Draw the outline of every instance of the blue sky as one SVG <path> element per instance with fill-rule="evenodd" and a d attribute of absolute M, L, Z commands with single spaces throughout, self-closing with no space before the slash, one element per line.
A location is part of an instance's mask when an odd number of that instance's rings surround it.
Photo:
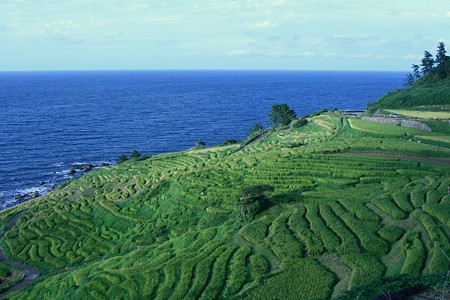
<path fill-rule="evenodd" d="M 266 0 L 157 0 L 129 0 L 125 1 L 105 0 L 92 1 L 80 0 L 65 1 L 39 0 L 0 0 L 0 70 L 171 69 L 279 69 L 314 70 L 409 70 L 411 64 L 419 62 L 425 49 L 435 53 L 437 42 L 444 41 L 450 51 L 450 1 L 446 0 Z"/>

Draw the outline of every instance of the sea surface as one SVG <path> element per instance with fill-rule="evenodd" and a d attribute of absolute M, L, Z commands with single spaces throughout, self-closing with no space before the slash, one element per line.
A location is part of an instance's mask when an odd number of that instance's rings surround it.
<path fill-rule="evenodd" d="M 83 173 L 69 174 L 69 170 L 78 164 L 107 162 L 112 163 L 122 153 L 129 154 L 134 148 L 145 155 L 185 150 L 191 147 L 198 141 L 204 141 L 208 145 L 220 144 L 227 139 L 244 139 L 252 125 L 259 123 L 268 126 L 268 114 L 272 105 L 276 103 L 287 103 L 300 116 L 325 108 L 352 109 L 363 110 L 369 102 L 373 102 L 391 90 L 403 87 L 405 73 L 397 72 L 280 71 L 72 71 L 68 72 L 0 72 L 0 209 L 17 203 L 15 196 L 35 192 L 42 194 L 48 191 L 52 186 Z"/>

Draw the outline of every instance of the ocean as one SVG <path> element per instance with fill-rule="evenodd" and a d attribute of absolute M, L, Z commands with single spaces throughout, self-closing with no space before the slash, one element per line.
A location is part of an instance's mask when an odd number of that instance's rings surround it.
<path fill-rule="evenodd" d="M 80 165 L 105 162 L 112 164 L 121 153 L 129 154 L 134 148 L 143 154 L 152 154 L 186 150 L 199 141 L 204 141 L 207 146 L 219 144 L 228 139 L 244 139 L 252 125 L 259 123 L 268 126 L 268 114 L 273 104 L 287 103 L 300 116 L 325 108 L 364 110 L 367 105 L 392 90 L 403 87 L 405 72 L 277 71 L 59 71 L 55 72 L 0 72 L 0 106 L 2 114 L 0 118 L 0 210 L 18 202 L 15 195 L 44 194 L 54 186 L 74 177 L 82 175 L 82 170 L 70 175 L 69 169 Z"/>

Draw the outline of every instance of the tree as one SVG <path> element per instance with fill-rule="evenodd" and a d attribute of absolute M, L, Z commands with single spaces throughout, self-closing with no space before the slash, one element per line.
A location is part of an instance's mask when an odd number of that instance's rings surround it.
<path fill-rule="evenodd" d="M 407 87 L 412 85 L 413 84 L 415 80 L 413 75 L 410 72 L 407 76 L 405 85 L 407 86 Z"/>
<path fill-rule="evenodd" d="M 420 73 L 420 69 L 419 65 L 415 64 L 412 65 L 413 73 L 415 80 L 419 79 L 421 77 Z"/>
<path fill-rule="evenodd" d="M 422 74 L 425 75 L 429 73 L 429 72 L 433 70 L 434 64 L 435 62 L 432 55 L 429 51 L 425 51 L 424 54 L 424 56 L 421 61 L 422 70 Z"/>
<path fill-rule="evenodd" d="M 245 187 L 241 189 L 241 197 L 238 203 L 238 210 L 239 208 L 241 218 L 245 221 L 250 221 L 264 208 L 265 202 L 264 192 L 273 191 L 273 187 L 266 185 L 255 185 L 251 186 Z"/>
<path fill-rule="evenodd" d="M 226 140 L 225 140 L 223 144 L 225 145 L 229 145 L 238 144 L 239 142 L 238 140 L 234 139 L 228 139 Z"/>
<path fill-rule="evenodd" d="M 257 124 L 253 125 L 249 132 L 249 136 L 255 136 L 261 134 L 264 130 L 263 126 L 259 123 L 255 123 Z"/>
<path fill-rule="evenodd" d="M 142 156 L 141 155 L 137 150 L 132 150 L 131 155 L 130 153 L 130 158 L 133 159 L 137 160 L 138 159 Z"/>
<path fill-rule="evenodd" d="M 279 126 L 285 126 L 289 125 L 292 120 L 296 118 L 296 114 L 294 110 L 290 109 L 288 105 L 286 104 L 274 104 L 271 109 L 271 113 L 269 115 L 271 123 L 276 127 Z"/>
<path fill-rule="evenodd" d="M 120 164 L 128 160 L 128 158 L 125 154 L 121 154 L 117 159 L 117 164 Z"/>
<path fill-rule="evenodd" d="M 443 63 L 449 58 L 446 54 L 445 44 L 442 42 L 440 42 L 437 47 L 436 61 L 435 59 L 435 61 L 437 66 L 438 66 Z"/>

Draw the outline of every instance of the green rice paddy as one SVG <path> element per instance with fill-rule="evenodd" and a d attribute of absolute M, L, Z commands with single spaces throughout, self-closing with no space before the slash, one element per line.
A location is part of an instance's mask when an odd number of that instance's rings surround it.
<path fill-rule="evenodd" d="M 337 297 L 348 290 L 368 285 L 383 278 L 407 274 L 428 275 L 449 271 L 450 235 L 450 171 L 446 162 L 450 155 L 450 150 L 400 138 L 384 125 L 354 119 L 350 120 L 338 115 L 322 115 L 309 119 L 307 126 L 271 132 L 264 138 L 234 153 L 237 146 L 220 147 L 160 155 L 138 162 L 127 162 L 113 167 L 92 172 L 79 179 L 68 182 L 47 195 L 0 213 L 0 222 L 3 226 L 18 212 L 24 211 L 13 228 L 6 233 L 0 243 L 10 259 L 38 268 L 42 275 L 24 289 L 7 295 L 8 299 L 313 299 Z M 275 189 L 268 195 L 269 205 L 249 223 L 239 222 L 237 207 L 241 188 L 258 184 L 269 184 Z"/>

